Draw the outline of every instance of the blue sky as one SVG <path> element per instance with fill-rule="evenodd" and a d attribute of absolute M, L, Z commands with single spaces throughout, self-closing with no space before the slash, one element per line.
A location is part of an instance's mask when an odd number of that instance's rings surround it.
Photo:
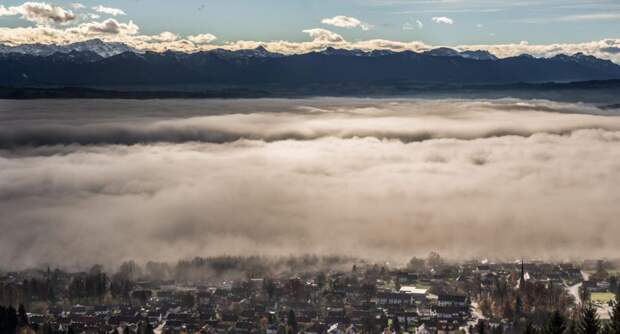
<path fill-rule="evenodd" d="M 140 33 L 155 34 L 165 31 L 171 31 L 182 36 L 210 32 L 218 37 L 218 42 L 241 40 L 268 41 L 275 40 L 302 41 L 308 38 L 301 30 L 313 28 L 324 28 L 340 34 L 350 41 L 374 39 L 384 39 L 409 41 L 414 40 L 437 45 L 517 43 L 523 40 L 538 44 L 583 42 L 608 38 L 616 38 L 620 31 L 620 0 L 528 0 L 524 1 L 492 0 L 227 0 L 189 0 L 175 1 L 153 0 L 127 0 L 87 1 L 79 1 L 89 8 L 98 5 L 119 8 L 125 11 L 128 15 L 115 18 L 120 21 L 133 20 L 140 28 Z M 343 15 L 356 18 L 372 26 L 370 30 L 338 28 L 321 23 L 322 19 L 337 15 Z M 0 17 L 0 27 L 28 26 L 29 22 L 16 17 Z M 448 17 L 454 24 L 433 23 L 432 17 Z M 0 1 L 5 7 L 21 5 L 24 1 Z M 50 3 L 68 8 L 73 1 L 50 1 Z M 402 29 L 407 23 L 416 28 L 409 30 Z M 421 22 L 423 27 L 419 30 L 417 21 Z"/>

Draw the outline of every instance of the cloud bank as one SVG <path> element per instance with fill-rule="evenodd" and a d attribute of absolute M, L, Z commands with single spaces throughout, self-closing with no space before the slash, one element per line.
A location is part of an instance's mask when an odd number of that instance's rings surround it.
<path fill-rule="evenodd" d="M 566 135 L 581 129 L 602 129 L 608 131 L 620 131 L 620 118 L 606 118 L 595 114 L 604 112 L 598 108 L 551 102 L 528 103 L 509 99 L 500 101 L 452 102 L 422 101 L 388 105 L 361 104 L 353 106 L 316 102 L 310 107 L 302 107 L 276 100 L 261 107 L 257 106 L 261 112 L 247 111 L 241 114 L 239 104 L 229 105 L 223 101 L 218 107 L 224 110 L 212 115 L 191 114 L 178 118 L 152 118 L 147 122 L 128 122 L 125 118 L 98 120 L 98 115 L 90 115 L 86 118 L 77 111 L 64 113 L 62 119 L 34 119 L 27 122 L 11 122 L 0 128 L 0 148 L 10 149 L 27 145 L 40 146 L 77 144 L 86 145 L 113 144 L 129 145 L 160 142 L 179 143 L 190 142 L 225 143 L 245 139 L 259 140 L 269 142 L 288 140 L 312 140 L 328 137 L 351 139 L 362 137 L 372 137 L 382 140 L 397 140 L 405 143 L 439 139 L 471 140 L 501 136 L 520 136 L 527 137 L 540 133 Z M 546 115 L 540 111 L 566 114 L 551 122 L 546 122 Z"/>
<path fill-rule="evenodd" d="M 312 100 L 105 102 L 4 102 L 0 107 L 0 229 L 0 266 L 16 267 L 47 263 L 66 265 L 115 264 L 125 259 L 164 260 L 222 254 L 340 254 L 376 258 L 402 260 L 434 250 L 451 257 L 533 257 L 576 258 L 616 254 L 620 192 L 620 118 L 601 114 L 597 108 L 588 105 L 514 100 L 486 101 L 364 100 Z"/>

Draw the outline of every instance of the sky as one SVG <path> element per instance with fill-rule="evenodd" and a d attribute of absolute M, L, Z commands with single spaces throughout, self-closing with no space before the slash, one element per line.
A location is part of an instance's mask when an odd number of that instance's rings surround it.
<path fill-rule="evenodd" d="M 351 40 L 379 38 L 397 40 L 419 40 L 429 44 L 474 44 L 511 43 L 525 41 L 532 43 L 550 43 L 581 42 L 615 37 L 614 32 L 620 31 L 620 2 L 613 0 L 535 0 L 517 1 L 495 0 L 252 0 L 192 0 L 174 1 L 152 0 L 109 0 L 105 1 L 81 1 L 87 8 L 74 12 L 94 12 L 91 8 L 100 5 L 123 10 L 128 15 L 116 16 L 123 21 L 133 20 L 145 34 L 157 34 L 163 31 L 171 31 L 181 35 L 214 34 L 222 41 L 247 40 L 267 41 L 272 40 L 301 41 L 307 39 L 302 30 L 316 28 L 329 28 Z M 367 24 L 369 29 L 349 29 L 322 23 L 323 19 L 344 16 L 355 18 Z M 21 26 L 28 25 L 17 17 L 9 18 L 5 17 L 0 20 L 3 26 Z M 70 9 L 75 1 L 55 1 L 50 3 Z M 23 1 L 1 1 L 5 7 L 22 5 Z M 452 20 L 441 22 L 433 21 L 433 17 L 437 18 L 444 17 Z"/>
<path fill-rule="evenodd" d="M 492 258 L 582 259 L 617 256 L 620 207 L 620 117 L 590 104 L 511 99 L 493 100 L 407 100 L 338 99 L 262 100 L 182 100 L 150 101 L 110 100 L 0 101 L 0 268 L 27 267 L 47 264 L 88 267 L 95 263 L 113 266 L 130 259 L 171 261 L 209 255 L 344 255 L 401 262 L 436 251 L 449 259 Z"/>
<path fill-rule="evenodd" d="M 143 48 L 159 50 L 168 49 L 193 50 L 225 46 L 232 48 L 246 48 L 264 45 L 276 51 L 297 52 L 312 50 L 333 44 L 340 47 L 418 49 L 428 46 L 458 46 L 485 49 L 500 45 L 502 50 L 490 50 L 500 56 L 510 55 L 538 47 L 546 47 L 545 51 L 537 49 L 530 53 L 545 54 L 554 53 L 560 44 L 560 51 L 588 53 L 616 60 L 619 54 L 620 2 L 613 0 L 533 0 L 517 1 L 495 0 L 255 0 L 185 0 L 181 1 L 145 0 L 70 1 L 36 2 L 7 0 L 0 2 L 0 43 L 12 45 L 37 42 L 62 44 L 92 38 L 120 41 Z"/>

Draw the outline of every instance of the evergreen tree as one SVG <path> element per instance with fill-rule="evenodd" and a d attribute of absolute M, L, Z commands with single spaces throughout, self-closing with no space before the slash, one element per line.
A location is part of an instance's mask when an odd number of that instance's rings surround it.
<path fill-rule="evenodd" d="M 0 306 L 0 333 L 5 333 L 6 329 L 5 330 L 6 323 L 7 313 L 6 315 L 7 310 L 1 305 Z"/>
<path fill-rule="evenodd" d="M 607 333 L 612 334 L 620 334 L 620 302 L 617 300 L 614 304 L 614 306 L 611 313 L 610 314 L 610 319 L 609 323 L 607 327 Z"/>
<path fill-rule="evenodd" d="M 566 322 L 564 318 L 560 312 L 557 309 L 551 316 L 548 320 L 543 332 L 543 334 L 563 334 L 566 330 Z"/>
<path fill-rule="evenodd" d="M 53 334 L 54 330 L 53 332 L 52 325 L 51 326 L 50 322 L 46 322 L 43 326 L 40 331 L 41 334 Z"/>
<path fill-rule="evenodd" d="M 298 323 L 297 322 L 295 312 L 291 309 L 290 308 L 288 315 L 287 322 L 288 328 L 289 326 L 290 333 L 297 334 L 299 331 Z"/>
<path fill-rule="evenodd" d="M 521 296 L 517 295 L 515 301 L 515 317 L 518 318 L 522 316 L 523 312 L 523 300 L 522 302 Z"/>
<path fill-rule="evenodd" d="M 392 320 L 392 328 L 393 332 L 398 333 L 400 333 L 401 329 L 400 321 L 399 320 L 397 316 L 394 316 Z"/>
<path fill-rule="evenodd" d="M 536 328 L 533 325 L 531 321 L 528 321 L 525 328 L 523 332 L 523 334 L 538 334 L 538 332 Z"/>
<path fill-rule="evenodd" d="M 476 326 L 476 330 L 477 334 L 484 334 L 486 333 L 485 328 L 485 324 L 484 320 L 480 319 L 479 319 L 477 324 Z"/>
<path fill-rule="evenodd" d="M 147 321 L 139 321 L 137 329 L 136 334 L 145 334 Z"/>
<path fill-rule="evenodd" d="M 388 327 L 388 319 L 385 313 L 381 313 L 380 320 L 379 319 L 379 324 L 381 327 L 381 331 L 382 331 Z"/>
<path fill-rule="evenodd" d="M 577 334 L 600 334 L 601 328 L 600 321 L 595 308 L 591 303 L 587 303 L 583 307 L 577 328 Z"/>
<path fill-rule="evenodd" d="M 363 332 L 368 334 L 371 333 L 375 332 L 375 322 L 373 317 L 369 315 L 365 316 L 364 317 L 363 322 L 362 327 L 363 325 Z"/>
<path fill-rule="evenodd" d="M 19 326 L 26 326 L 29 324 L 28 319 L 27 313 L 23 304 L 20 304 L 18 310 L 18 320 Z"/>
<path fill-rule="evenodd" d="M 4 314 L 2 318 L 2 330 L 6 333 L 11 333 L 9 334 L 15 333 L 16 330 L 18 325 L 18 319 L 17 312 L 14 307 L 10 306 L 3 312 Z"/>
<path fill-rule="evenodd" d="M 146 327 L 144 333 L 145 334 L 154 334 L 154 330 L 152 325 L 148 322 L 147 321 Z"/>
<path fill-rule="evenodd" d="M 567 330 L 567 334 L 576 334 L 577 332 L 577 324 L 575 320 L 576 319 L 571 318 L 569 322 Z"/>
<path fill-rule="evenodd" d="M 581 301 L 581 303 L 585 305 L 586 304 L 590 302 L 590 300 L 591 296 L 589 290 L 585 288 L 582 286 L 579 290 L 579 297 Z"/>

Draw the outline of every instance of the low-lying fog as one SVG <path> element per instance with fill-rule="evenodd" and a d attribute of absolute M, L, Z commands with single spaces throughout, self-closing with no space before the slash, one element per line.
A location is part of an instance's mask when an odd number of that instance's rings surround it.
<path fill-rule="evenodd" d="M 18 268 L 45 263 L 64 265 L 117 264 L 124 260 L 168 260 L 225 254 L 246 255 L 333 254 L 399 260 L 436 251 L 449 258 L 486 257 L 530 257 L 577 258 L 618 255 L 620 250 L 620 117 L 591 105 L 519 100 L 376 100 L 318 99 L 314 100 L 170 101 L 0 101 L 0 267 Z"/>

